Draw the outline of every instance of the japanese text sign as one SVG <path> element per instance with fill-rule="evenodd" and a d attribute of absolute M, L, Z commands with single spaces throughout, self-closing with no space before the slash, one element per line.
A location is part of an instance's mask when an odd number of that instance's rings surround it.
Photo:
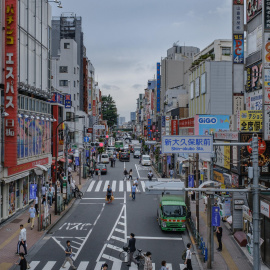
<path fill-rule="evenodd" d="M 233 33 L 236 34 L 240 33 L 240 34 L 244 32 L 244 5 L 242 4 L 235 4 L 234 2 L 233 9 Z"/>
<path fill-rule="evenodd" d="M 212 222 L 211 222 L 214 227 L 220 226 L 220 208 L 215 206 L 213 207 L 212 208 Z"/>
<path fill-rule="evenodd" d="M 244 35 L 242 34 L 234 34 L 233 37 L 233 63 L 236 64 L 244 64 Z"/>
<path fill-rule="evenodd" d="M 65 97 L 65 108 L 71 108 L 71 95 L 70 94 L 66 94 Z"/>
<path fill-rule="evenodd" d="M 212 153 L 213 151 L 213 137 L 211 136 L 163 136 L 162 139 L 162 153 Z"/>
<path fill-rule="evenodd" d="M 4 120 L 5 134 L 5 155 L 4 162 L 6 167 L 9 167 L 17 165 L 17 93 L 17 65 L 18 67 L 17 58 L 17 0 L 6 0 L 5 3 L 5 56 L 4 60 L 5 62 L 5 82 L 4 103 L 4 107 L 5 111 L 9 114 Z"/>
<path fill-rule="evenodd" d="M 263 0 L 265 1 L 264 4 L 264 26 L 265 30 L 270 30 L 270 0 Z"/>
<path fill-rule="evenodd" d="M 240 120 L 240 128 L 241 132 L 258 132 L 261 128 L 262 130 L 262 111 L 260 110 L 253 110 L 255 111 L 250 110 L 248 111 L 240 111 L 240 116 L 239 114 Z"/>

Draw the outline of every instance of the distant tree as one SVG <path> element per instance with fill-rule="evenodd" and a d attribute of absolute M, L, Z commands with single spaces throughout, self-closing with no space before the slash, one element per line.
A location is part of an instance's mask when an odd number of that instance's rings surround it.
<path fill-rule="evenodd" d="M 103 120 L 107 120 L 107 123 L 109 127 L 111 127 L 117 124 L 117 119 L 118 115 L 117 112 L 117 108 L 113 99 L 110 95 L 106 96 L 102 96 L 102 110 Z"/>

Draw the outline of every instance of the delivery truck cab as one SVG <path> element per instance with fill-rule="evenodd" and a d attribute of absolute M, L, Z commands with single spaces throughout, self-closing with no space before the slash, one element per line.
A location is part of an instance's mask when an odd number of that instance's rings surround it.
<path fill-rule="evenodd" d="M 190 212 L 187 208 L 185 202 L 185 197 L 180 195 L 163 195 L 165 196 L 160 196 L 159 202 L 159 206 L 157 212 L 157 217 L 158 225 L 160 226 L 161 230 L 168 231 L 185 231 L 186 229 L 186 224 L 188 217 L 189 219 L 191 214 Z"/>

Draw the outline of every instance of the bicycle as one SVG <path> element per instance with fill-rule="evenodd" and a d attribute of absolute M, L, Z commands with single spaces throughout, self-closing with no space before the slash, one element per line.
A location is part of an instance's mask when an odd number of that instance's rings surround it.
<path fill-rule="evenodd" d="M 74 195 L 75 198 L 78 199 L 82 199 L 83 195 L 83 194 L 79 189 L 77 186 L 75 186 Z"/>
<path fill-rule="evenodd" d="M 134 254 L 134 259 L 138 261 L 139 265 L 144 266 L 145 262 L 145 253 L 142 252 L 142 249 L 137 249 L 137 254 Z M 122 262 L 128 262 L 128 257 L 130 252 L 128 247 L 123 247 L 123 252 L 122 250 L 119 254 L 119 257 Z"/>

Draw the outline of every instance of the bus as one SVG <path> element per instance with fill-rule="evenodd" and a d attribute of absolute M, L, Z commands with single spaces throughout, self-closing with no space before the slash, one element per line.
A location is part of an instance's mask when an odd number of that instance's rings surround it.
<path fill-rule="evenodd" d="M 116 140 L 115 145 L 116 150 L 119 150 L 124 147 L 123 141 L 117 141 Z"/>

